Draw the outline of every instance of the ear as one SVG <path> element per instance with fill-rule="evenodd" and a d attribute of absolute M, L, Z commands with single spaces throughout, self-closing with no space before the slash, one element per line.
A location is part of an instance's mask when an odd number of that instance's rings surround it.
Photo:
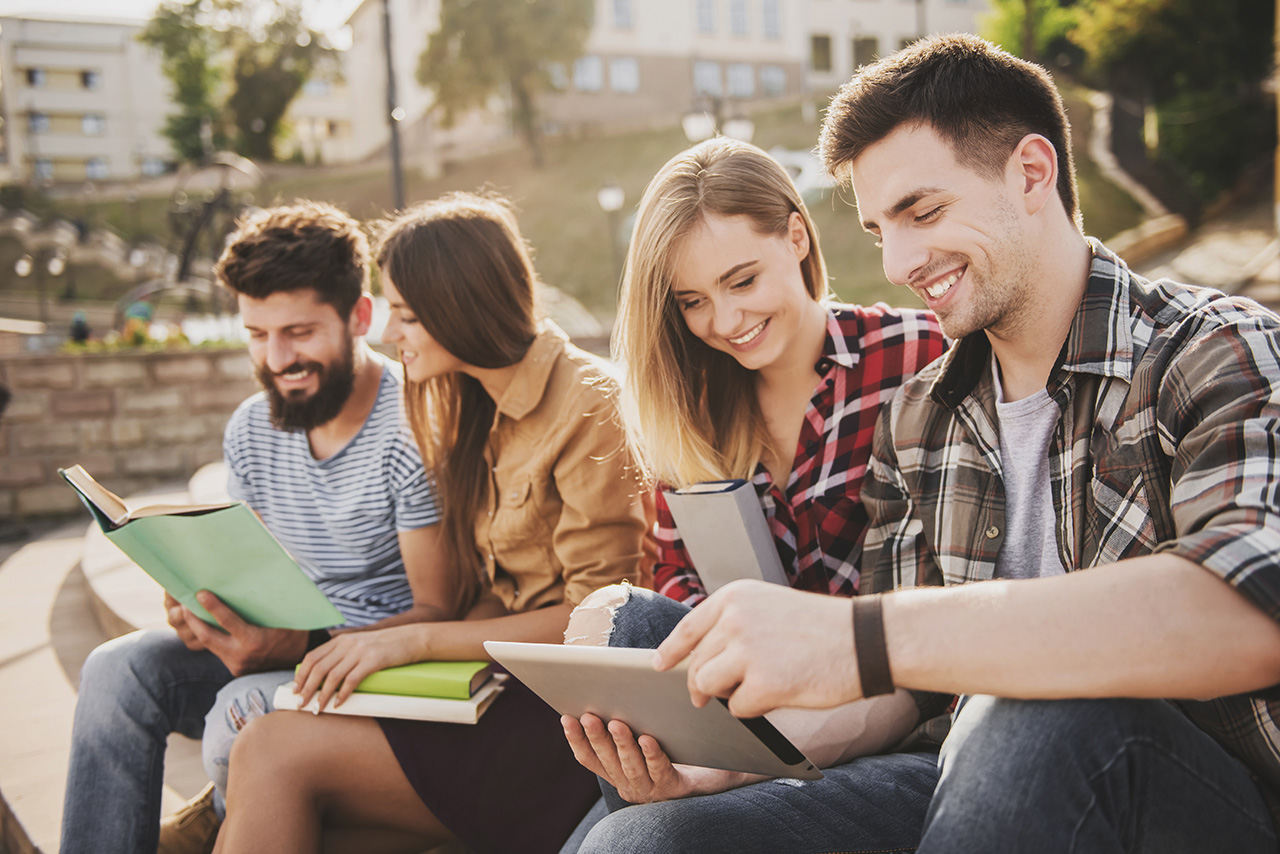
<path fill-rule="evenodd" d="M 1027 213 L 1034 215 L 1057 197 L 1057 185 L 1058 171 L 1056 149 L 1048 139 L 1038 134 L 1028 134 L 1019 143 L 1010 157 L 1011 178 L 1015 179 Z"/>
<path fill-rule="evenodd" d="M 359 298 L 352 310 L 350 319 L 351 333 L 356 336 L 363 336 L 367 334 L 372 324 L 373 308 L 373 300 L 371 294 L 364 292 Z"/>
<path fill-rule="evenodd" d="M 798 262 L 809 256 L 810 246 L 809 234 L 804 219 L 799 212 L 793 211 L 789 217 L 786 238 L 796 255 Z"/>

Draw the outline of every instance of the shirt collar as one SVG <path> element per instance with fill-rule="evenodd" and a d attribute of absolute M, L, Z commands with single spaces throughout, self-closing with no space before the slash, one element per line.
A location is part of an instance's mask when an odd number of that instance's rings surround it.
<path fill-rule="evenodd" d="M 1130 380 L 1132 367 L 1133 343 L 1129 312 L 1130 271 L 1124 263 L 1097 240 L 1088 238 L 1092 256 L 1090 271 L 1084 295 L 1076 311 L 1054 373 L 1060 368 L 1073 372 L 1090 373 Z M 962 338 L 944 357 L 944 366 L 931 389 L 931 396 L 942 405 L 953 408 L 972 392 L 991 361 L 991 349 L 988 337 L 980 332 Z"/>
<path fill-rule="evenodd" d="M 553 369 L 568 340 L 567 335 L 550 320 L 544 320 L 539 325 L 538 334 L 521 360 L 509 385 L 496 405 L 498 413 L 518 420 L 524 417 L 536 407 L 543 397 Z"/>
<path fill-rule="evenodd" d="M 826 305 L 827 318 L 825 338 L 823 348 L 823 357 L 847 369 L 855 367 L 860 362 L 860 328 L 855 336 L 849 336 L 841 322 L 841 316 L 846 312 L 837 306 Z"/>

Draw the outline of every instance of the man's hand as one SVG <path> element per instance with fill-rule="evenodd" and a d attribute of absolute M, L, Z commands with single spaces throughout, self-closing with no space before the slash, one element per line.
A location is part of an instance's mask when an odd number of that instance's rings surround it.
<path fill-rule="evenodd" d="M 336 635 L 328 642 L 308 653 L 301 663 L 295 679 L 295 693 L 299 694 L 303 707 L 316 695 L 320 711 L 326 709 L 332 698 L 335 708 L 346 700 L 364 678 L 376 671 L 427 658 L 422 639 L 430 624 L 409 624 L 373 630 L 348 632 Z"/>
<path fill-rule="evenodd" d="M 188 649 L 195 652 L 202 651 L 206 648 L 197 638 L 187 619 L 190 612 L 168 593 L 166 591 L 164 601 L 168 622 Z M 192 617 L 197 622 L 202 622 L 198 618 Z"/>
<path fill-rule="evenodd" d="M 185 625 L 201 648 L 207 649 L 216 655 L 236 678 L 245 674 L 292 667 L 301 660 L 306 650 L 308 633 L 300 630 L 264 628 L 247 623 L 209 591 L 199 591 L 196 595 L 198 600 L 217 620 L 226 631 L 222 632 L 206 623 L 187 609 L 182 609 Z M 187 648 L 195 648 L 188 641 Z"/>
<path fill-rule="evenodd" d="M 736 581 L 718 590 L 684 617 L 656 652 L 655 669 L 666 670 L 689 658 L 688 686 L 693 703 L 700 708 L 712 697 L 728 698 L 730 711 L 737 717 L 755 717 L 780 707 L 825 708 L 861 698 L 854 648 L 850 599 L 797 591 L 759 581 Z"/>
<path fill-rule="evenodd" d="M 629 728 L 620 721 L 610 721 L 607 726 L 597 715 L 585 714 L 580 721 L 571 716 L 562 716 L 561 722 L 576 760 L 586 768 L 613 785 L 623 799 L 632 804 L 643 804 L 716 793 L 767 778 L 760 776 L 693 766 L 673 764 L 652 736 L 642 735 L 637 740 Z"/>

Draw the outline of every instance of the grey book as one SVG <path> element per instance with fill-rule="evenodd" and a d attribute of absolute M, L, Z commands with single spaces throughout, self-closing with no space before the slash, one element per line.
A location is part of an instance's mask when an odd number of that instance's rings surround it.
<path fill-rule="evenodd" d="M 755 488 L 751 481 L 739 480 L 700 482 L 684 489 L 665 493 L 664 497 L 695 569 L 709 593 L 734 580 L 748 578 L 786 585 L 788 581 Z"/>

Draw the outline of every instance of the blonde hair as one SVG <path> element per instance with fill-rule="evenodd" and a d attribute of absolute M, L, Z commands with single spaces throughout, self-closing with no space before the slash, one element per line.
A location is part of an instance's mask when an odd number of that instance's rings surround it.
<path fill-rule="evenodd" d="M 776 160 L 754 145 L 716 137 L 675 156 L 653 178 L 642 197 L 627 258 L 613 352 L 628 368 L 623 398 L 624 424 L 636 458 L 642 461 L 651 477 L 679 488 L 699 481 L 751 477 L 770 444 L 755 392 L 754 374 L 730 355 L 711 348 L 689 331 L 673 293 L 674 262 L 680 242 L 709 215 L 749 217 L 762 235 L 786 236 L 792 213 L 799 213 L 809 237 L 809 254 L 799 263 L 806 288 L 813 300 L 825 299 L 829 292 L 816 229 L 790 176 Z"/>
<path fill-rule="evenodd" d="M 509 203 L 500 198 L 455 192 L 412 207 L 381 224 L 375 259 L 424 328 L 443 348 L 463 362 L 483 369 L 514 365 L 522 359 L 538 334 L 535 289 L 537 274 Z M 484 452 L 497 407 L 477 379 L 457 371 L 421 382 L 405 381 L 405 410 L 427 468 L 437 478 L 443 509 L 444 548 L 463 579 L 460 608 L 464 613 L 478 593 L 483 565 L 475 541 L 475 521 L 487 501 L 489 478 Z"/>

